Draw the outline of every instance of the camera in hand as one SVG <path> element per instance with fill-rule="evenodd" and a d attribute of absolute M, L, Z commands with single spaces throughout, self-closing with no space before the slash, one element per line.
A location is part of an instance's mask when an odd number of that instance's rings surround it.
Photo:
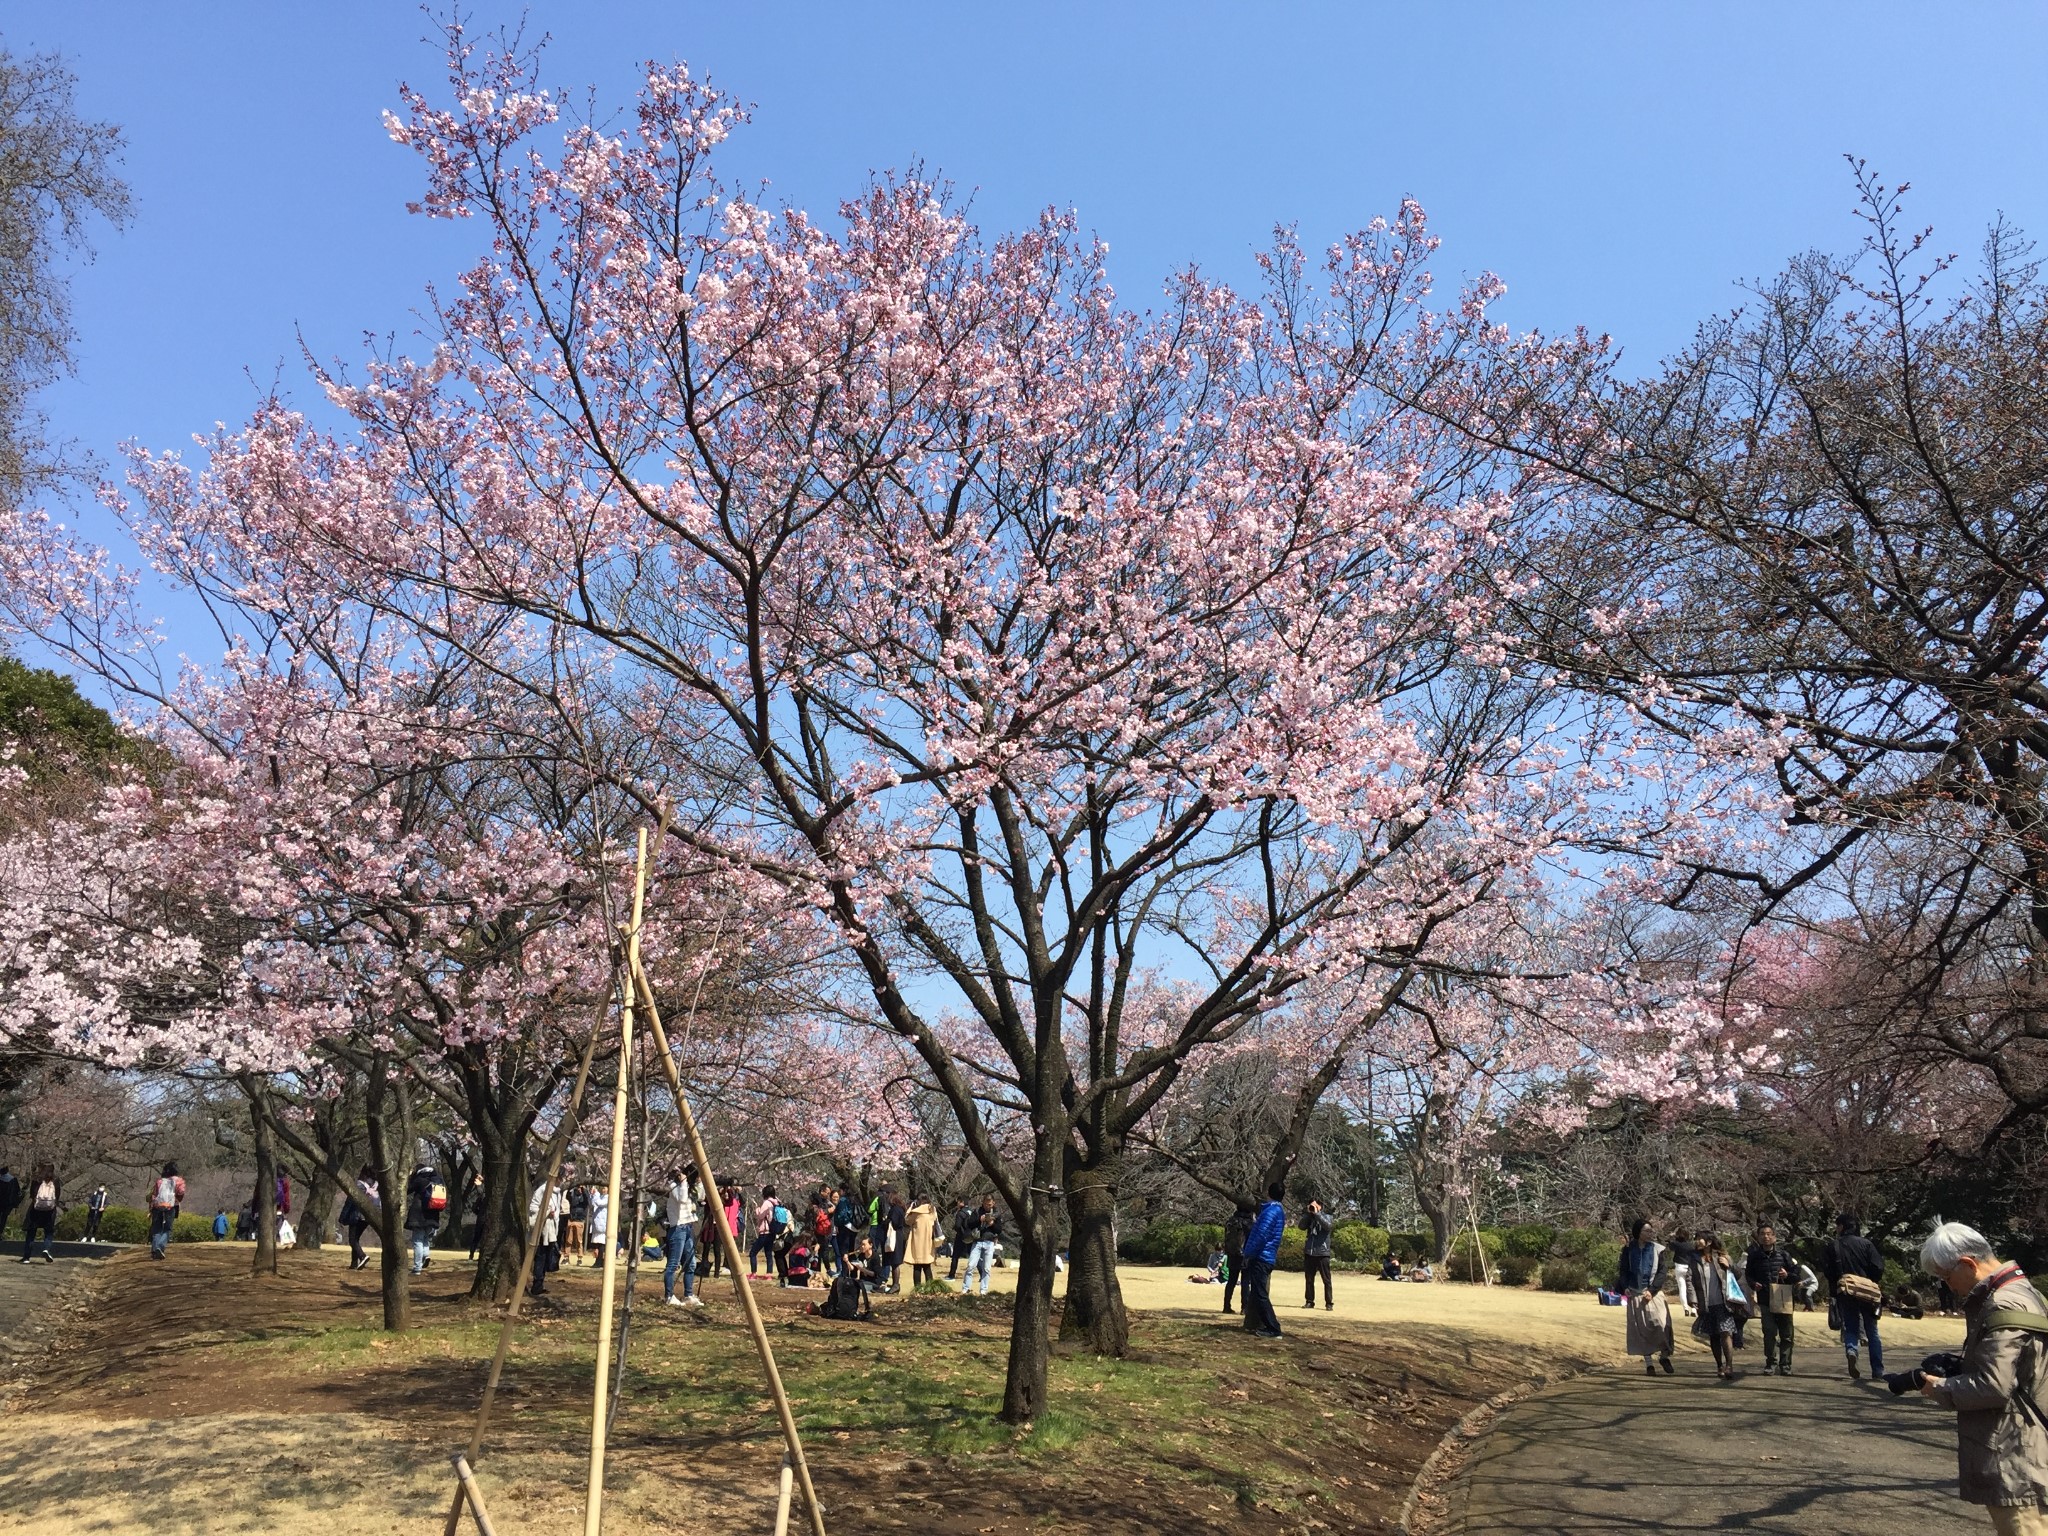
<path fill-rule="evenodd" d="M 1946 1378 L 1959 1372 L 1963 1365 L 1963 1355 L 1955 1352 L 1936 1352 L 1925 1357 L 1919 1367 L 1903 1372 L 1886 1374 L 1883 1378 L 1892 1395 L 1899 1396 L 1920 1390 L 1929 1376 Z"/>

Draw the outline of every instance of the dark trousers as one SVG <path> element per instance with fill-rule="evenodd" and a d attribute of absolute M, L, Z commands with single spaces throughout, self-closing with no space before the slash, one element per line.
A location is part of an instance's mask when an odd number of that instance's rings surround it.
<path fill-rule="evenodd" d="M 1242 1285 L 1244 1261 L 1242 1255 L 1231 1256 L 1226 1254 L 1225 1268 L 1226 1272 L 1223 1311 L 1230 1312 L 1233 1293 Z"/>
<path fill-rule="evenodd" d="M 86 1241 L 93 1241 L 97 1240 L 99 1230 L 103 1214 L 102 1210 L 88 1210 L 86 1227 L 82 1239 Z"/>
<path fill-rule="evenodd" d="M 363 1242 L 364 1234 L 367 1229 L 367 1223 L 351 1221 L 346 1228 L 349 1237 L 352 1267 L 364 1267 L 367 1262 L 367 1253 Z"/>
<path fill-rule="evenodd" d="M 1313 1307 L 1315 1296 L 1315 1284 L 1318 1274 L 1322 1279 L 1325 1307 L 1333 1308 L 1331 1258 L 1327 1255 L 1305 1256 L 1304 1262 L 1305 1284 L 1305 1305 Z"/>
<path fill-rule="evenodd" d="M 47 1258 L 51 1254 L 50 1243 L 53 1236 L 56 1217 L 55 1211 L 38 1211 L 30 1208 L 23 1213 L 24 1239 L 22 1262 L 28 1262 L 35 1248 L 38 1229 L 42 1235 L 42 1251 Z"/>
<path fill-rule="evenodd" d="M 1853 1362 L 1857 1358 L 1859 1332 L 1868 1342 L 1869 1360 L 1872 1377 L 1881 1375 L 1883 1369 L 1882 1348 L 1877 1332 L 1877 1312 L 1875 1306 L 1838 1298 L 1837 1304 L 1841 1327 L 1841 1338 L 1847 1358 Z"/>
<path fill-rule="evenodd" d="M 1793 1318 L 1791 1314 L 1766 1311 L 1761 1315 L 1765 1360 L 1767 1368 L 1774 1363 L 1789 1367 L 1791 1360 L 1794 1335 Z"/>
<path fill-rule="evenodd" d="M 934 1266 L 929 1264 L 913 1264 L 913 1285 L 914 1289 L 932 1281 L 933 1277 Z"/>
<path fill-rule="evenodd" d="M 1270 1299 L 1270 1281 L 1273 1265 L 1248 1257 L 1245 1262 L 1243 1311 L 1245 1328 L 1249 1331 L 1279 1334 L 1281 1330 Z"/>

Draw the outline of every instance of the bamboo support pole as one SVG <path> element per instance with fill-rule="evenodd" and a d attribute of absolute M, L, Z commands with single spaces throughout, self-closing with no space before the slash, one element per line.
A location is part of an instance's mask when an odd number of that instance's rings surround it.
<path fill-rule="evenodd" d="M 787 1536 L 792 1498 L 793 1476 L 788 1458 L 786 1454 L 779 1468 L 777 1504 L 773 1532 L 773 1536 Z"/>
<path fill-rule="evenodd" d="M 478 1459 L 511 1343 L 539 1249 L 539 1237 L 554 1197 L 562 1163 L 579 1115 L 603 1022 L 601 1017 L 594 1024 L 582 1050 L 567 1110 L 550 1143 L 539 1206 L 530 1220 L 523 1258 L 501 1328 L 464 1461 L 471 1468 Z M 444 1536 L 456 1536 L 463 1506 L 463 1491 L 458 1489 L 444 1524 Z"/>
<path fill-rule="evenodd" d="M 653 1051 L 663 1067 L 705 1196 L 715 1211 L 714 1228 L 718 1231 L 744 1315 L 756 1346 L 785 1439 L 787 1456 L 809 1513 L 812 1536 L 826 1536 L 824 1521 L 788 1398 L 779 1373 L 761 1315 L 743 1269 L 736 1237 L 725 1219 L 708 1155 L 681 1083 L 679 1069 L 669 1049 L 653 990 L 640 964 L 636 932 L 628 942 L 628 967 Z M 638 901 L 635 908 L 637 931 Z"/>
<path fill-rule="evenodd" d="M 584 1536 L 601 1536 L 603 1481 L 608 1422 L 606 1408 L 618 1257 L 616 1225 L 623 1215 L 620 1203 L 629 1102 L 635 998 L 631 977 L 639 973 L 638 948 L 647 876 L 648 836 L 644 827 L 638 837 L 637 862 L 627 949 L 628 986 L 620 1016 L 620 1047 L 607 1187 L 608 1217 L 599 1310 Z"/>
<path fill-rule="evenodd" d="M 458 1481 L 458 1509 L 466 1496 L 480 1536 L 495 1536 L 494 1528 L 488 1516 L 480 1490 L 466 1457 L 458 1453 L 451 1459 Z"/>

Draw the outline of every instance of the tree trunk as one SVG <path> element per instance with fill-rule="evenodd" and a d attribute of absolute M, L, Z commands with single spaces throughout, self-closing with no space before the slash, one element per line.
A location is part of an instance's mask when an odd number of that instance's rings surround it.
<path fill-rule="evenodd" d="M 1048 1376 L 1053 1280 L 1053 1224 L 1048 1215 L 1040 1215 L 1030 1228 L 1021 1229 L 1017 1288 L 1001 1418 L 1012 1425 L 1029 1425 L 1047 1408 Z M 1036 1204 L 1044 1204 L 1036 1194 L 1029 1198 Z"/>
<path fill-rule="evenodd" d="M 477 1265 L 470 1295 L 477 1300 L 500 1302 L 510 1299 L 524 1256 L 527 1208 L 531 1195 L 525 1162 L 528 1137 L 523 1129 L 513 1136 L 492 1135 L 480 1139 L 478 1159 L 483 1190 L 477 1237 Z"/>
<path fill-rule="evenodd" d="M 1085 1160 L 1078 1150 L 1068 1149 L 1064 1184 L 1069 1225 L 1069 1264 L 1065 1304 L 1060 1327 L 1061 1340 L 1084 1340 L 1096 1355 L 1123 1357 L 1128 1347 L 1128 1317 L 1120 1290 L 1114 1232 L 1115 1194 L 1121 1154 L 1104 1152 Z"/>
<path fill-rule="evenodd" d="M 250 1099 L 256 1170 L 253 1203 L 256 1231 L 255 1252 L 252 1259 L 252 1275 L 277 1274 L 277 1239 L 276 1182 L 278 1167 L 276 1145 L 262 1088 L 253 1078 L 244 1077 L 244 1087 Z"/>
<path fill-rule="evenodd" d="M 366 1108 L 372 1164 L 377 1182 L 376 1222 L 380 1243 L 380 1275 L 385 1331 L 401 1332 L 409 1325 L 409 1256 L 403 1226 L 405 1181 L 411 1171 L 411 1116 L 402 1085 L 391 1082 L 387 1057 L 380 1051 L 374 1056 L 369 1073 Z"/>

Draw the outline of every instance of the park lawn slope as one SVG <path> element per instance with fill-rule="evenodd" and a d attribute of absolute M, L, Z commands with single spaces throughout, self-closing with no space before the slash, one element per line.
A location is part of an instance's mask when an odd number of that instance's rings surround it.
<path fill-rule="evenodd" d="M 884 1300 L 877 1324 L 835 1324 L 801 1315 L 798 1294 L 757 1287 L 833 1531 L 1015 1532 L 1084 1527 L 1109 1533 L 1244 1529 L 1373 1531 L 1390 1528 L 1414 1473 L 1446 1428 L 1475 1403 L 1551 1363 L 1497 1338 L 1402 1324 L 1345 1323 L 1266 1344 L 1210 1312 L 1135 1314 L 1130 1359 L 1054 1358 L 1051 1410 L 1023 1434 L 997 1421 L 1007 1336 L 1007 1301 L 928 1296 Z M 278 1278 L 251 1279 L 248 1248 L 186 1248 L 162 1265 L 124 1256 L 91 1277 L 83 1316 L 11 1405 L 0 1477 L 10 1507 L 44 1530 L 353 1530 L 423 1530 L 447 1495 L 446 1456 L 464 1442 L 496 1333 L 488 1312 L 463 1300 L 468 1268 L 440 1258 L 416 1292 L 416 1327 L 400 1338 L 381 1333 L 373 1275 L 348 1273 L 340 1253 L 284 1254 Z M 715 1282 L 702 1314 L 660 1306 L 658 1276 L 643 1276 L 608 1478 L 613 1531 L 668 1529 L 682 1516 L 718 1514 L 736 1529 L 767 1529 L 780 1441 L 729 1283 Z M 501 1531 L 579 1531 L 595 1324 L 595 1275 L 566 1271 L 519 1334 L 479 1470 Z"/>

